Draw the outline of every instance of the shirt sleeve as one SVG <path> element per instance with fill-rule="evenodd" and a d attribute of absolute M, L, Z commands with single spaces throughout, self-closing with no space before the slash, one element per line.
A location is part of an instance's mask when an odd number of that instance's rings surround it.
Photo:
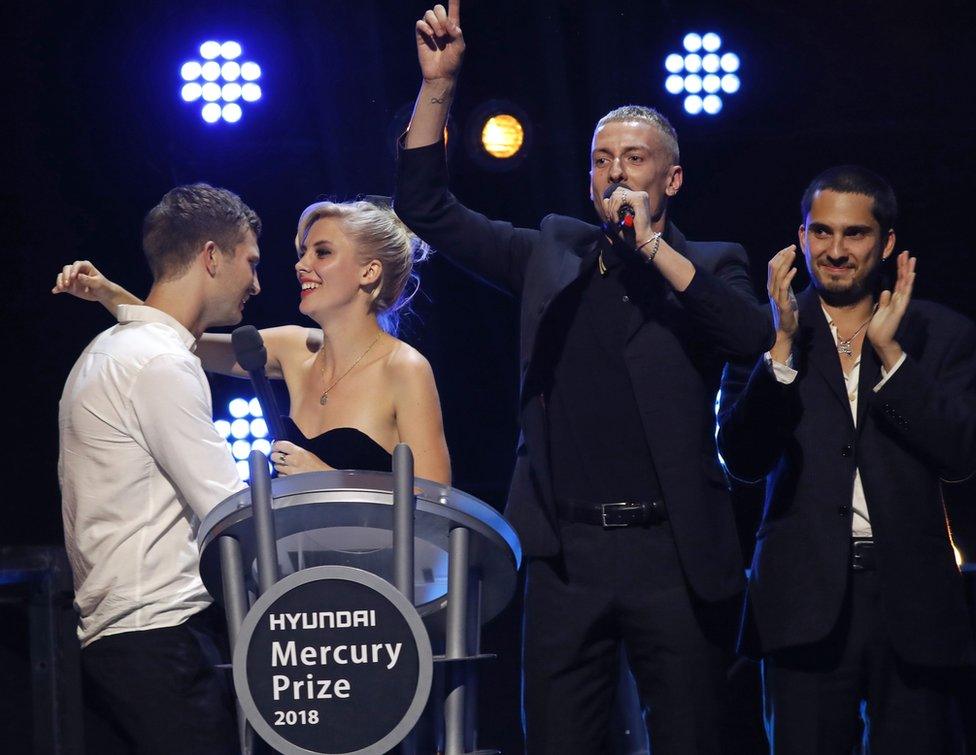
<path fill-rule="evenodd" d="M 881 380 L 872 388 L 876 394 L 896 372 L 902 365 L 905 361 L 907 354 L 903 352 L 903 354 L 895 364 L 890 371 L 885 370 L 883 366 L 881 368 Z"/>
<path fill-rule="evenodd" d="M 784 384 L 791 384 L 795 379 L 798 373 L 793 367 L 793 358 L 792 353 L 789 357 L 786 364 L 779 363 L 773 359 L 770 352 L 766 352 L 763 358 L 767 368 L 779 383 Z"/>
<path fill-rule="evenodd" d="M 172 483 L 179 497 L 201 519 L 221 501 L 244 487 L 224 440 L 213 425 L 209 393 L 202 381 L 206 379 L 187 358 L 174 354 L 165 354 L 153 358 L 141 371 L 134 383 L 130 398 L 147 450 Z"/>

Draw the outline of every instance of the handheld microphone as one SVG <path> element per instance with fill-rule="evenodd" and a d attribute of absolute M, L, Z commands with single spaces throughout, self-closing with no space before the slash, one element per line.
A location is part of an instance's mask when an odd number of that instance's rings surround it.
<path fill-rule="evenodd" d="M 633 208 L 629 205 L 625 204 L 618 210 L 618 227 L 621 229 L 633 229 L 635 214 Z M 614 192 L 619 188 L 628 188 L 619 182 L 615 182 L 608 185 L 603 194 L 603 199 L 609 199 Z"/>
<path fill-rule="evenodd" d="M 287 434 L 279 413 L 270 383 L 265 373 L 265 367 L 267 360 L 267 352 L 260 334 L 254 326 L 247 325 L 236 328 L 231 335 L 232 346 L 238 363 L 248 373 L 265 418 L 271 430 L 272 435 L 276 440 L 287 439 Z"/>

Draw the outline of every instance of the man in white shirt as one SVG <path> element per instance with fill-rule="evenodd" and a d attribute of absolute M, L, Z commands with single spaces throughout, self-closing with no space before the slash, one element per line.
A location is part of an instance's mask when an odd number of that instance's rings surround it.
<path fill-rule="evenodd" d="M 204 648 L 209 630 L 211 600 L 201 581 L 195 536 L 200 519 L 221 500 L 244 487 L 224 443 L 213 426 L 210 389 L 194 350 L 196 341 L 207 328 L 239 323 L 246 300 L 259 292 L 258 275 L 260 220 L 235 194 L 203 183 L 173 188 L 144 219 L 143 247 L 155 280 L 143 306 L 119 306 L 118 324 L 99 335 L 83 352 L 70 372 L 59 406 L 60 457 L 59 468 L 66 545 L 73 572 L 86 687 L 94 706 L 112 721 L 137 753 L 213 753 L 234 751 L 236 747 L 232 708 Z M 59 284 L 65 291 L 84 287 L 84 274 Z"/>
<path fill-rule="evenodd" d="M 773 348 L 760 359 L 743 391 L 720 419 L 719 447 L 731 473 L 742 480 L 766 477 L 766 502 L 749 579 L 740 650 L 762 657 L 767 733 L 774 753 L 851 753 L 861 733 L 871 753 L 939 753 L 952 752 L 951 693 L 960 668 L 976 662 L 976 651 L 941 497 L 941 483 L 967 477 L 976 470 L 976 328 L 969 320 L 939 305 L 911 299 L 916 262 L 906 251 L 894 258 L 896 201 L 893 190 L 880 176 L 854 165 L 827 170 L 810 184 L 801 203 L 800 243 L 812 285 L 794 298 L 791 291 L 795 246 L 780 251 L 769 263 L 768 290 L 777 335 Z M 893 287 L 883 279 L 884 261 L 895 259 L 897 270 Z"/>

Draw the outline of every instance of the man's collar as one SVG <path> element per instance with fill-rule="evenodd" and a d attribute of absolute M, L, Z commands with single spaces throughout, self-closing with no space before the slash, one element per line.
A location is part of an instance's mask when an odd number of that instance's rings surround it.
<path fill-rule="evenodd" d="M 131 322 L 147 322 L 163 324 L 175 330 L 186 347 L 191 351 L 195 350 L 196 340 L 192 333 L 176 319 L 167 313 L 154 307 L 142 305 L 130 305 L 123 304 L 116 307 L 116 318 L 120 324 Z"/>

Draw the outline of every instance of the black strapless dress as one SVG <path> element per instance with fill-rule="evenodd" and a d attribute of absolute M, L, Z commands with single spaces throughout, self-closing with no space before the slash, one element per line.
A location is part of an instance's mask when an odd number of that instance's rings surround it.
<path fill-rule="evenodd" d="M 286 439 L 310 452 L 336 470 L 366 470 L 388 472 L 392 472 L 392 455 L 365 433 L 357 429 L 348 427 L 335 428 L 313 438 L 307 438 L 290 417 L 282 417 L 288 437 Z"/>

